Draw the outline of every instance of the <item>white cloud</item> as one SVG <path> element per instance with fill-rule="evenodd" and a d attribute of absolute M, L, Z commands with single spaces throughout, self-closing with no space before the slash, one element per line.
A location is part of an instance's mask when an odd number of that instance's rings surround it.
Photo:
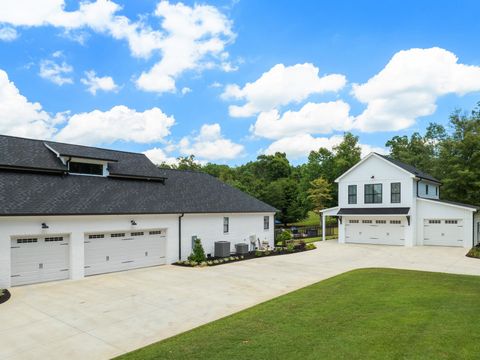
<path fill-rule="evenodd" d="M 38 103 L 29 102 L 27 98 L 21 95 L 14 83 L 10 81 L 6 72 L 0 69 L 0 112 L 1 116 L 0 123 L 0 133 L 3 134 L 37 138 L 50 138 L 55 131 L 54 125 L 55 119 L 42 109 L 42 106 Z"/>
<path fill-rule="evenodd" d="M 58 132 L 55 138 L 61 141 L 79 143 L 87 145 L 100 144 L 109 144 L 119 140 L 123 141 L 141 143 L 149 143 L 159 141 L 170 134 L 170 129 L 175 123 L 174 116 L 168 116 L 160 109 L 156 107 L 142 112 L 138 112 L 125 106 L 121 105 L 104 112 L 104 111 L 95 110 L 91 112 L 76 114 L 72 116 L 67 120 L 67 124 Z"/>
<path fill-rule="evenodd" d="M 15 28 L 8 26 L 1 26 L 0 29 L 0 41 L 5 41 L 7 42 L 15 40 L 18 36 L 18 34 Z"/>
<path fill-rule="evenodd" d="M 480 91 L 480 67 L 461 64 L 455 54 L 444 49 L 438 48 L 431 48 L 427 49 L 413 49 L 401 51 L 395 54 L 386 66 L 376 75 L 363 84 L 354 84 L 352 93 L 361 102 L 367 104 L 367 108 L 356 119 L 355 126 L 360 130 L 369 132 L 378 131 L 394 131 L 407 128 L 413 125 L 418 117 L 430 115 L 435 112 L 437 99 L 442 95 L 451 94 L 463 95 L 470 92 Z"/>
<path fill-rule="evenodd" d="M 101 33 L 107 34 L 118 40 L 127 40 L 132 56 L 146 58 L 157 52 L 161 58 L 149 71 L 143 72 L 136 81 L 138 87 L 143 90 L 157 92 L 172 92 L 176 90 L 175 79 L 187 70 L 200 70 L 214 66 L 225 71 L 230 71 L 227 60 L 228 54 L 225 50 L 226 45 L 234 40 L 235 36 L 231 29 L 233 23 L 214 6 L 196 4 L 190 7 L 181 3 L 171 4 L 167 1 L 159 1 L 154 14 L 160 21 L 160 29 L 154 29 L 141 20 L 133 22 L 125 16 L 117 14 L 123 8 L 113 1 L 97 0 L 93 2 L 80 2 L 79 8 L 74 11 L 65 11 L 65 0 L 1 0 L 0 5 L 0 22 L 16 26 L 45 26 L 50 25 L 64 29 L 65 34 L 82 34 L 80 41 L 84 41 L 85 37 L 80 31 L 85 28 Z"/>
<path fill-rule="evenodd" d="M 69 76 L 73 71 L 73 67 L 68 64 L 64 61 L 59 64 L 54 61 L 50 60 L 42 60 L 40 63 L 40 70 L 39 75 L 43 78 L 48 80 L 60 86 L 66 84 L 73 84 L 73 79 Z"/>
<path fill-rule="evenodd" d="M 307 157 L 311 151 L 316 151 L 322 147 L 331 150 L 343 141 L 343 136 L 339 135 L 334 135 L 330 137 L 314 137 L 309 134 L 302 134 L 283 138 L 272 143 L 264 152 L 266 154 L 273 154 L 277 152 L 281 152 L 286 153 L 289 159 L 297 159 Z M 361 157 L 365 156 L 371 152 L 377 152 L 383 154 L 387 152 L 385 148 L 376 147 L 365 144 L 359 144 L 362 151 Z"/>
<path fill-rule="evenodd" d="M 277 64 L 255 81 L 247 84 L 242 88 L 235 84 L 227 86 L 221 97 L 225 100 L 246 100 L 245 104 L 241 106 L 233 105 L 229 107 L 229 112 L 232 117 L 248 117 L 264 111 L 269 111 L 283 105 L 301 102 L 313 94 L 338 91 L 344 87 L 346 83 L 345 76 L 337 74 L 328 75 L 320 77 L 318 68 L 309 63 L 286 66 L 282 64 Z"/>
<path fill-rule="evenodd" d="M 180 152 L 185 155 L 193 154 L 194 155 L 201 160 L 230 160 L 239 157 L 244 151 L 244 146 L 240 144 L 235 143 L 229 139 L 224 138 L 221 133 L 221 128 L 219 124 L 215 123 L 216 124 L 205 124 L 201 127 L 199 135 L 192 137 L 183 137 L 179 143 Z"/>
<path fill-rule="evenodd" d="M 187 70 L 200 70 L 204 68 L 211 68 L 213 59 L 218 58 L 222 61 L 228 53 L 224 50 L 226 45 L 234 39 L 234 35 L 231 29 L 232 25 L 231 21 L 216 8 L 212 6 L 195 4 L 192 8 L 181 3 L 171 4 L 167 1 L 160 1 L 154 14 L 162 19 L 161 25 L 164 31 L 159 47 L 162 55 L 162 59 L 148 71 L 141 74 L 136 83 L 139 88 L 146 91 L 163 92 L 172 92 L 176 90 L 175 80 L 181 73 Z M 226 71 L 231 70 L 224 67 Z"/>
<path fill-rule="evenodd" d="M 178 162 L 176 158 L 168 156 L 164 150 L 160 148 L 155 147 L 144 152 L 145 155 L 155 164 L 159 165 L 163 163 L 171 164 L 175 164 Z"/>
<path fill-rule="evenodd" d="M 192 90 L 191 88 L 187 87 L 183 87 L 181 90 L 181 94 L 184 95 L 185 95 L 191 92 Z"/>
<path fill-rule="evenodd" d="M 110 76 L 97 77 L 95 71 L 91 70 L 85 72 L 86 78 L 82 78 L 81 81 L 83 84 L 87 86 L 87 91 L 89 91 L 92 95 L 96 95 L 96 92 L 99 90 L 107 92 L 112 91 L 116 92 L 119 88 L 118 86 Z"/>
<path fill-rule="evenodd" d="M 322 103 L 307 103 L 298 111 L 288 111 L 280 115 L 278 109 L 260 113 L 255 124 L 251 126 L 250 130 L 254 135 L 271 139 L 278 139 L 287 136 L 291 136 L 308 133 L 313 134 L 326 134 L 336 130 L 349 130 L 352 125 L 352 119 L 349 115 L 350 107 L 346 102 L 339 100 L 338 101 Z"/>

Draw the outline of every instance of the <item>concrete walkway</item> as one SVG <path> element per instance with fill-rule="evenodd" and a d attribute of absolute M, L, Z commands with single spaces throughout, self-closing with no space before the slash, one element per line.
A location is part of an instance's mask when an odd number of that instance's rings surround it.
<path fill-rule="evenodd" d="M 413 248 L 361 245 L 341 245 L 332 240 L 324 243 L 317 243 L 318 250 L 298 254 L 258 259 L 209 268 L 184 268 L 172 266 L 165 266 L 91 277 L 77 281 L 67 281 L 12 288 L 12 300 L 0 306 L 0 359 L 107 359 L 185 331 L 294 290 L 353 269 L 368 267 L 385 267 L 480 275 L 480 260 L 465 257 L 466 250 L 461 248 L 431 247 L 417 247 Z"/>

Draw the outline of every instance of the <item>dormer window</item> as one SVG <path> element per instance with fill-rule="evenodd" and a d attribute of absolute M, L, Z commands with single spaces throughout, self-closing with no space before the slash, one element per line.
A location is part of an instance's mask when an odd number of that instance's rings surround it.
<path fill-rule="evenodd" d="M 69 172 L 72 173 L 76 174 L 97 175 L 102 176 L 104 167 L 102 164 L 87 163 L 75 162 L 70 162 L 69 165 Z"/>

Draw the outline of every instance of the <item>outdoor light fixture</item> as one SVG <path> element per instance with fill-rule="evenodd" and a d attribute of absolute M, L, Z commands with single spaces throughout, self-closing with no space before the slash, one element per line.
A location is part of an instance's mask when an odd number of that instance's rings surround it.
<path fill-rule="evenodd" d="M 131 220 L 131 224 L 132 226 L 136 226 L 138 224 L 134 221 L 136 220 Z"/>
<path fill-rule="evenodd" d="M 42 229 L 48 229 L 49 227 L 46 223 L 42 223 L 41 226 Z"/>
<path fill-rule="evenodd" d="M 376 177 L 373 175 L 372 174 L 371 179 L 374 179 Z"/>

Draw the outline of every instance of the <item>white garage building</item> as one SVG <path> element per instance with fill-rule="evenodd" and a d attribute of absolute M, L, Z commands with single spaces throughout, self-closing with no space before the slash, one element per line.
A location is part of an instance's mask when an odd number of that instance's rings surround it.
<path fill-rule="evenodd" d="M 267 241 L 273 247 L 274 235 L 274 208 L 208 175 L 199 172 L 159 169 L 142 154 L 6 136 L 0 136 L 0 288 L 63 279 L 79 279 L 85 276 L 171 263 L 188 257 L 191 252 L 193 238 L 200 237 L 207 254 L 213 254 L 215 241 L 225 240 L 230 242 L 232 252 L 236 243 L 250 243 L 251 238 Z"/>
<path fill-rule="evenodd" d="M 378 244 L 411 246 L 422 245 L 456 246 L 470 248 L 478 242 L 480 231 L 478 207 L 470 205 L 440 200 L 440 181 L 429 175 L 407 164 L 379 154 L 371 153 L 337 179 L 339 195 L 339 206 L 322 211 L 324 221 L 327 216 L 337 216 L 339 223 L 339 243 L 350 243 Z"/>

